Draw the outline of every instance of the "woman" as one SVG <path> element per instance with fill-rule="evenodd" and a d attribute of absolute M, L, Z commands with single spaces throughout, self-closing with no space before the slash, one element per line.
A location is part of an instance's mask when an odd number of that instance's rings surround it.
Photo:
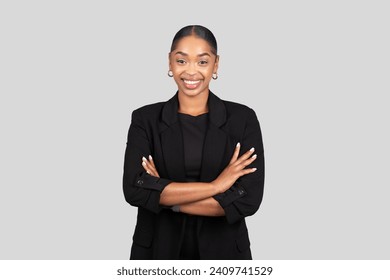
<path fill-rule="evenodd" d="M 263 196 L 264 174 L 264 160 L 262 138 L 259 124 L 255 112 L 248 107 L 237 103 L 221 100 L 209 90 L 209 84 L 212 78 L 217 79 L 218 61 L 217 44 L 214 36 L 206 27 L 196 25 L 183 27 L 174 37 L 169 55 L 169 76 L 175 80 L 179 90 L 170 100 L 145 106 L 133 111 L 125 155 L 123 186 L 126 201 L 132 205 L 138 207 L 138 213 L 130 259 L 252 259 L 245 217 L 253 214 L 258 210 Z"/>

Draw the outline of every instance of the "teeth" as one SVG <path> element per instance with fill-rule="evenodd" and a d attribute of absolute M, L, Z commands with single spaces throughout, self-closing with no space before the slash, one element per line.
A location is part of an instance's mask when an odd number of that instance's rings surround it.
<path fill-rule="evenodd" d="M 200 82 L 200 80 L 195 81 L 185 80 L 183 81 L 187 84 L 191 84 L 190 85 L 196 84 Z"/>

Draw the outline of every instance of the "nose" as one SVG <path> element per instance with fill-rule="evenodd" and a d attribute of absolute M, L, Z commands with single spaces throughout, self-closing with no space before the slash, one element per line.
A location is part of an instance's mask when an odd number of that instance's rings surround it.
<path fill-rule="evenodd" d="M 186 68 L 186 73 L 189 75 L 194 75 L 198 72 L 197 71 L 195 63 L 189 63 L 187 69 Z"/>

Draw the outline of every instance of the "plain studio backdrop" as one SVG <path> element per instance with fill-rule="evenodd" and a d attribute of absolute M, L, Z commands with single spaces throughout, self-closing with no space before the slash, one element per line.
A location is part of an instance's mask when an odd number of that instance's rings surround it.
<path fill-rule="evenodd" d="M 1 124 L 0 167 L 0 213 L 1 217 L 0 259 L 128 259 L 137 211 L 125 202 L 122 190 L 123 161 L 127 134 L 133 110 L 146 104 L 167 100 L 176 93 L 176 84 L 167 76 L 169 48 L 174 35 L 182 26 L 200 23 L 213 31 L 219 44 L 220 64 L 219 79 L 211 82 L 211 90 L 220 98 L 245 104 L 255 110 L 262 128 L 266 161 L 266 175 L 264 199 L 259 211 L 247 220 L 254 259 L 390 259 L 389 198 L 390 194 L 389 163 L 390 154 L 389 111 L 390 78 L 389 7 L 386 1 L 209 1 L 0 1 L 0 120 Z"/>

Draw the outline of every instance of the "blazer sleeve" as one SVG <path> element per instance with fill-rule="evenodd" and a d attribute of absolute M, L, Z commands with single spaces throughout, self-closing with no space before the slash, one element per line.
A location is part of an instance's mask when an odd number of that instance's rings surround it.
<path fill-rule="evenodd" d="M 136 109 L 132 114 L 132 118 L 130 127 L 128 133 L 127 143 L 125 152 L 123 180 L 123 190 L 126 201 L 133 206 L 142 207 L 152 212 L 157 213 L 163 208 L 159 203 L 160 199 L 160 195 L 162 191 L 171 181 L 167 179 L 152 176 L 145 172 L 141 164 L 143 156 L 146 157 L 151 154 L 151 143 L 147 135 L 140 112 Z"/>
<path fill-rule="evenodd" d="M 265 169 L 264 162 L 264 153 L 261 129 L 255 112 L 251 108 L 250 110 L 245 125 L 244 134 L 241 143 L 240 156 L 252 147 L 255 147 L 255 154 L 257 154 L 257 159 L 246 168 L 258 168 L 255 172 L 242 176 L 234 183 L 232 187 L 225 192 L 214 196 L 224 210 L 227 221 L 231 224 L 241 220 L 247 216 L 253 215 L 259 208 L 263 197 Z"/>

